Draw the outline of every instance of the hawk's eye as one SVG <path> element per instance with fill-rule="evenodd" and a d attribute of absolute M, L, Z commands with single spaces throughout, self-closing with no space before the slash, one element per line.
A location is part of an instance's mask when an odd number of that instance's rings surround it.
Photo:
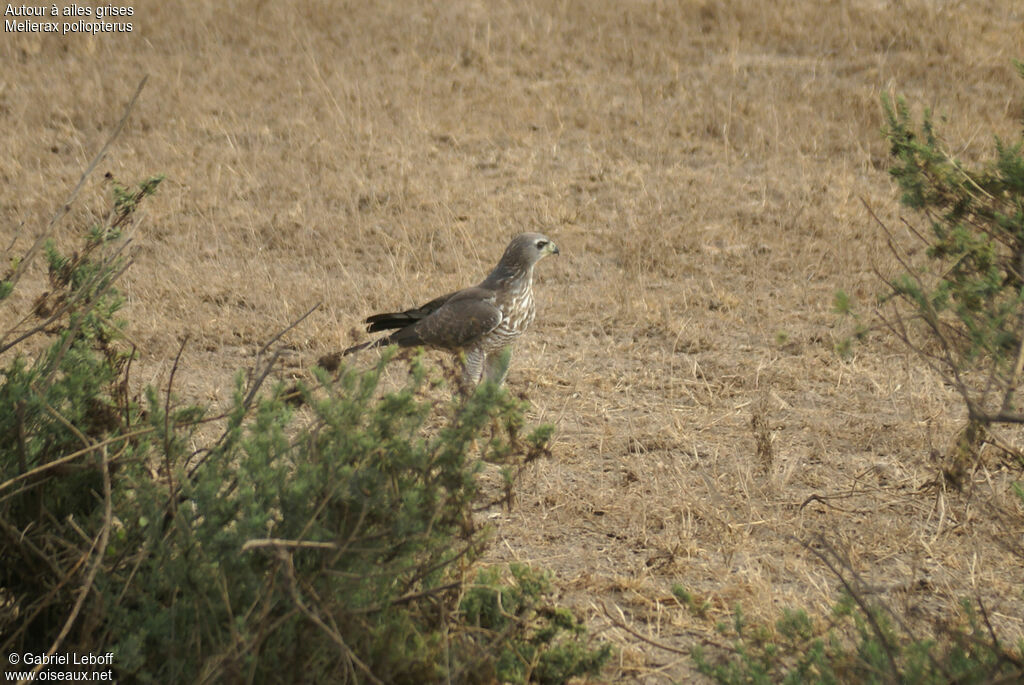
<path fill-rule="evenodd" d="M 543 249 L 547 244 L 548 246 L 548 241 L 544 240 L 538 240 L 536 243 L 536 247 L 539 249 Z"/>

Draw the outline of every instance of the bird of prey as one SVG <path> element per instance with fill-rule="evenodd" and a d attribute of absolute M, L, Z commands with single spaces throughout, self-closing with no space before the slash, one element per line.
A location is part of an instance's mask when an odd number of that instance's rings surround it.
<path fill-rule="evenodd" d="M 434 299 L 420 307 L 400 312 L 376 314 L 365 319 L 368 333 L 395 330 L 386 336 L 348 348 L 343 354 L 391 345 L 406 347 L 421 346 L 444 350 L 461 355 L 463 360 L 461 390 L 470 392 L 484 376 L 499 383 L 503 381 L 504 372 L 499 361 L 501 351 L 512 344 L 532 322 L 535 316 L 535 304 L 533 292 L 533 273 L 535 264 L 548 254 L 559 254 L 559 249 L 550 239 L 540 233 L 523 233 L 512 239 L 498 263 L 488 276 L 478 285 L 453 292 Z"/>

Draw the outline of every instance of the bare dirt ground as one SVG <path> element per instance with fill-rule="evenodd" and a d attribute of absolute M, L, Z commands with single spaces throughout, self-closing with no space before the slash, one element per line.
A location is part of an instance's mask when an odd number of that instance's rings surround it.
<path fill-rule="evenodd" d="M 882 138 L 881 93 L 894 91 L 949 118 L 941 127 L 957 157 L 983 159 L 995 133 L 1012 140 L 1019 134 L 1024 90 L 1010 60 L 1024 57 L 1024 7 L 1010 1 L 676 2 L 344 2 L 298 1 L 135 4 L 131 34 L 59 36 L 5 33 L 0 41 L 0 245 L 18 254 L 39 233 L 109 134 L 141 76 L 150 78 L 127 126 L 55 235 L 63 242 L 104 203 L 103 172 L 129 183 L 158 172 L 168 175 L 135 232 L 136 262 L 125 278 L 131 336 L 141 355 L 133 376 L 138 384 L 165 383 L 181 338 L 190 336 L 175 385 L 184 398 L 217 405 L 229 398 L 231 377 L 267 339 L 319 300 L 325 305 L 288 336 L 299 368 L 360 339 L 359 319 L 382 309 L 408 306 L 482 278 L 517 231 L 544 231 L 559 244 L 562 256 L 539 264 L 539 317 L 516 351 L 508 384 L 532 402 L 531 420 L 557 425 L 552 457 L 525 475 L 513 510 L 495 512 L 491 562 L 524 561 L 552 570 L 559 595 L 621 649 L 608 677 L 659 683 L 693 674 L 689 659 L 636 636 L 687 652 L 739 603 L 750 620 L 772 622 L 786 605 L 825 614 L 838 597 L 839 581 L 807 547 L 819 536 L 844 553 L 881 600 L 920 616 L 925 625 L 954 615 L 958 597 L 981 598 L 1005 639 L 1023 636 L 1022 562 L 998 541 L 1022 534 L 989 516 L 1019 475 L 994 459 L 983 464 L 963 493 L 931 487 L 962 415 L 952 390 L 889 337 L 878 332 L 844 361 L 833 348 L 849 331 L 831 308 L 840 287 L 869 303 L 881 286 L 871 270 L 894 268 L 860 197 L 897 229 L 900 213 Z M 677 583 L 711 606 L 706 619 L 682 610 L 669 591 Z M 27 313 L 28 295 L 5 305 L 0 324 Z"/>

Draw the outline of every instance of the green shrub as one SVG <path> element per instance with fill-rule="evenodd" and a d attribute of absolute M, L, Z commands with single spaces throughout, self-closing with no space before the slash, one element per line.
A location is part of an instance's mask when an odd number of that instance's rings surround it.
<path fill-rule="evenodd" d="M 181 414 L 169 418 L 153 393 L 147 415 L 156 442 L 168 446 L 174 497 L 168 497 L 168 483 L 146 477 L 145 462 L 126 478 L 133 485 L 115 507 L 126 524 L 112 564 L 99 584 L 109 620 L 102 640 L 120 655 L 122 668 L 145 682 L 191 681 L 209 668 L 262 681 L 287 681 L 298 671 L 320 680 L 343 675 L 394 682 L 439 679 L 443 606 L 455 600 L 462 570 L 482 551 L 484 537 L 470 515 L 476 490 L 468 452 L 475 435 L 498 413 L 497 391 L 479 393 L 434 437 L 420 432 L 434 405 L 420 395 L 426 371 L 414 360 L 409 384 L 400 391 L 376 396 L 385 356 L 376 368 L 362 375 L 344 369 L 337 380 L 318 370 L 314 387 L 299 386 L 311 413 L 302 429 L 294 430 L 296 411 L 287 403 L 280 387 L 247 407 L 241 378 L 225 432 L 189 469 L 190 451 L 178 428 Z"/>
<path fill-rule="evenodd" d="M 498 568 L 481 570 L 460 604 L 461 621 L 474 630 L 468 635 L 474 646 L 488 656 L 484 661 L 494 661 L 487 672 L 486 682 L 496 680 L 503 683 L 561 683 L 574 676 L 598 673 L 611 656 L 611 647 L 607 642 L 591 649 L 586 641 L 587 629 L 569 610 L 540 603 L 550 590 L 547 576 L 526 566 L 511 564 L 512 584 L 503 584 Z M 479 663 L 471 663 L 472 670 L 482 673 Z"/>
<path fill-rule="evenodd" d="M 52 289 L 38 300 L 29 320 L 0 339 L 12 355 L 0 375 L 0 522 L 0 632 L 4 652 L 114 652 L 114 674 L 124 682 L 485 682 L 489 674 L 503 673 L 515 681 L 563 682 L 574 674 L 597 671 L 609 650 L 585 646 L 583 626 L 564 610 L 544 604 L 544 577 L 519 568 L 507 589 L 485 572 L 478 584 L 465 588 L 488 536 L 473 514 L 481 504 L 475 476 L 483 461 L 503 463 L 509 488 L 517 468 L 545 453 L 550 425 L 523 436 L 525 404 L 489 382 L 464 401 L 451 400 L 415 355 L 404 387 L 387 392 L 379 385 L 389 352 L 369 371 L 314 369 L 305 383 L 263 389 L 276 357 L 237 377 L 231 407 L 221 416 L 179 401 L 172 392 L 178 359 L 166 389 L 145 388 L 141 401 L 128 395 L 131 353 L 122 340 L 115 281 L 125 267 L 122 235 L 139 203 L 157 187 L 154 179 L 131 191 L 115 184 L 112 221 L 84 232 L 82 249 L 68 258 L 49 243 L 44 249 Z M 516 619 L 473 612 L 488 596 L 514 597 L 520 609 Z M 48 347 L 33 359 L 17 346 L 36 336 L 50 336 Z M 14 286 L 24 264 L 20 261 L 3 281 Z"/>
<path fill-rule="evenodd" d="M 1007 440 L 995 439 L 993 431 L 1001 424 L 1024 424 L 1024 411 L 1017 391 L 1024 372 L 1024 140 L 1008 143 L 996 138 L 994 160 L 972 169 L 948 153 L 928 110 L 916 125 L 904 100 L 883 97 L 886 135 L 894 161 L 890 171 L 902 191 L 901 202 L 918 217 L 899 234 L 880 222 L 901 272 L 892 277 L 882 276 L 885 291 L 876 312 L 884 325 L 958 391 L 969 419 L 954 441 L 943 470 L 947 481 L 957 487 L 974 464 L 981 444 L 991 440 L 1020 460 L 1024 455 Z M 839 555 L 816 553 L 842 582 L 846 591 L 827 620 L 814 620 L 802 611 L 786 611 L 774 627 L 746 625 L 738 608 L 731 628 L 720 627 L 730 642 L 711 650 L 695 649 L 692 655 L 700 671 L 721 683 L 840 683 L 963 683 L 1020 682 L 1024 676 L 1024 644 L 1006 647 L 986 617 L 983 604 L 962 600 L 959 618 L 922 638 L 897 611 L 866 599 L 850 569 L 838 563 Z M 849 296 L 838 291 L 834 304 L 837 313 L 854 314 Z M 1018 487 L 1016 501 L 1005 503 L 1014 521 L 1018 521 L 1024 490 Z M 855 316 L 857 338 L 867 333 L 863 322 Z M 1022 557 L 1020 546 L 1010 538 L 1006 545 Z M 1016 66 L 1024 78 L 1024 63 Z M 832 550 L 823 539 L 819 546 Z"/>
<path fill-rule="evenodd" d="M 692 656 L 699 671 L 721 684 L 760 683 L 908 683 L 919 684 L 1017 682 L 1024 676 L 1024 645 L 1008 648 L 1001 644 L 985 621 L 979 619 L 977 609 L 968 599 L 961 602 L 966 621 L 944 630 L 940 637 L 918 638 L 883 606 L 865 602 L 861 595 L 846 594 L 834 607 L 832 617 L 826 621 L 814 621 L 802 610 L 784 610 L 774 627 L 744 625 L 740 608 L 735 609 L 733 626 L 719 625 L 719 632 L 732 642 L 714 650 L 695 647 Z"/>
<path fill-rule="evenodd" d="M 907 222 L 908 230 L 899 234 L 884 226 L 891 250 L 902 266 L 902 272 L 884 279 L 886 290 L 878 311 L 883 324 L 932 367 L 958 392 L 968 413 L 968 423 L 950 458 L 946 476 L 957 486 L 969 460 L 994 425 L 1024 423 L 1024 411 L 1017 393 L 1024 369 L 1024 140 L 1009 143 L 995 138 L 993 160 L 973 168 L 952 156 L 937 131 L 931 112 L 926 110 L 920 123 L 915 125 L 905 100 L 883 97 L 885 132 L 894 162 L 889 171 L 901 189 L 901 203 L 915 213 L 923 227 Z M 841 292 L 836 299 L 837 310 L 849 311 L 849 299 Z M 1016 64 L 1024 78 L 1024 64 Z"/>
<path fill-rule="evenodd" d="M 0 588 L 22 602 L 16 608 L 21 623 L 4 645 L 37 644 L 53 639 L 62 620 L 61 609 L 72 605 L 77 587 L 64 576 L 82 570 L 80 562 L 90 557 L 89 546 L 98 542 L 96 522 L 103 512 L 101 492 L 109 488 L 110 472 L 139 454 L 139 444 L 130 438 L 136 413 L 127 400 L 122 383 L 130 355 L 116 344 L 123 324 L 114 318 L 123 301 L 112 284 L 127 265 L 118 242 L 120 228 L 130 221 L 132 209 L 116 204 L 106 230 L 90 229 L 81 249 L 68 258 L 59 253 L 50 239 L 40 243 L 46 259 L 49 289 L 35 299 L 30 315 L 0 338 L 0 352 L 11 350 L 39 335 L 51 338 L 49 345 L 32 359 L 18 353 L 0 372 L 0 530 Z M 26 260 L 16 260 L 3 279 L 5 296 L 10 294 Z M 153 192 L 161 179 L 151 179 L 130 194 L 137 202 Z"/>

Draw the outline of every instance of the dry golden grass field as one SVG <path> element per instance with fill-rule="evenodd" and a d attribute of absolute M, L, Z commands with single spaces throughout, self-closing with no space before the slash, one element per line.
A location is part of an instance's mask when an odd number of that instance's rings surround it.
<path fill-rule="evenodd" d="M 124 277 L 130 337 L 140 351 L 132 382 L 165 384 L 181 339 L 189 335 L 175 385 L 182 398 L 218 406 L 230 398 L 231 378 L 267 339 L 320 300 L 324 306 L 286 336 L 296 371 L 363 338 L 358 322 L 369 313 L 415 304 L 485 276 L 515 232 L 542 231 L 557 241 L 562 254 L 538 265 L 538 318 L 516 349 L 508 384 L 532 403 L 531 421 L 556 425 L 551 458 L 531 467 L 517 487 L 515 507 L 490 513 L 495 538 L 486 562 L 524 561 L 553 571 L 558 595 L 620 649 L 607 677 L 661 683 L 693 674 L 686 651 L 714 635 L 714 624 L 740 604 L 750 620 L 771 622 L 790 605 L 824 616 L 838 597 L 840 580 L 807 548 L 820 538 L 842 552 L 877 598 L 918 617 L 925 628 L 955 617 L 959 597 L 980 598 L 1006 640 L 1024 636 L 1021 559 L 999 542 L 1022 533 L 990 516 L 1019 474 L 994 457 L 982 463 L 962 492 L 940 486 L 939 463 L 964 417 L 954 392 L 890 336 L 878 331 L 844 360 L 833 349 L 850 331 L 831 306 L 840 287 L 867 303 L 882 288 L 872 269 L 893 269 L 884 239 L 859 198 L 900 231 L 898 192 L 889 175 L 879 95 L 895 92 L 948 118 L 941 128 L 954 155 L 985 159 L 995 133 L 1012 140 L 1020 133 L 1024 88 L 1010 60 L 1024 58 L 1024 5 L 1014 0 L 839 0 L 834 2 L 650 1 L 256 2 L 136 2 L 131 33 L 93 36 L 2 35 L 0 54 L 0 246 L 20 254 L 46 225 L 115 126 L 141 77 L 150 77 L 126 126 L 54 236 L 73 246 L 72 230 L 109 201 L 104 172 L 130 183 L 159 172 L 168 176 L 133 231 L 135 264 Z M 25 314 L 44 279 L 40 269 L 0 313 L 0 328 Z M 681 609 L 670 591 L 677 583 L 711 606 L 705 619 Z"/>

